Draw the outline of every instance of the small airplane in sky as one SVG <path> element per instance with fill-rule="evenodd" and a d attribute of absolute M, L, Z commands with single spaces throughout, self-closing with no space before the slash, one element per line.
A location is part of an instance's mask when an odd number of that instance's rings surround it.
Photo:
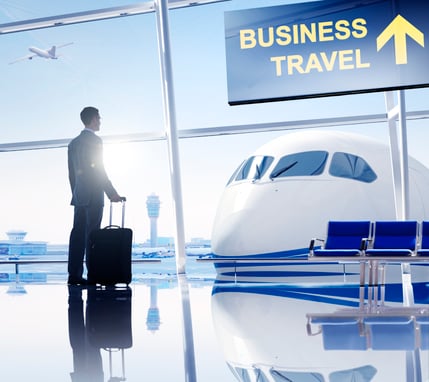
<path fill-rule="evenodd" d="M 31 60 L 35 57 L 39 57 L 47 59 L 58 59 L 60 55 L 57 54 L 57 50 L 60 48 L 73 44 L 73 42 L 57 46 L 53 45 L 50 49 L 46 50 L 35 47 L 30 47 L 29 50 L 32 54 L 19 58 L 9 63 L 9 64 L 13 64 L 20 61 L 28 59 Z"/>

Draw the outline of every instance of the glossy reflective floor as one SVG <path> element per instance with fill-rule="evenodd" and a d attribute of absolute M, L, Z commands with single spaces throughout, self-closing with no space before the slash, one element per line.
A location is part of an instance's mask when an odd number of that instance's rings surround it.
<path fill-rule="evenodd" d="M 135 272 L 137 276 L 129 288 L 104 289 L 68 287 L 61 269 L 53 267 L 42 282 L 4 282 L 0 284 L 1 327 L 2 339 L 0 343 L 1 365 L 1 379 L 5 381 L 162 381 L 286 381 L 309 382 L 315 381 L 338 382 L 347 381 L 416 382 L 429 380 L 429 284 L 421 281 L 415 285 L 415 304 L 406 308 L 397 296 L 401 289 L 401 284 L 387 285 L 385 305 L 362 310 L 359 306 L 357 285 L 353 283 L 327 283 L 249 282 L 219 282 L 212 264 L 193 263 L 186 276 L 180 277 L 162 271 L 170 266 L 150 264 Z"/>

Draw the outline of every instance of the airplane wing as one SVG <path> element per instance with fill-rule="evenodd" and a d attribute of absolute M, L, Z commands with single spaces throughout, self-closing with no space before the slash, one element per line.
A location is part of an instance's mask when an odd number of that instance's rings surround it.
<path fill-rule="evenodd" d="M 73 44 L 73 42 L 69 42 L 71 43 L 68 43 L 61 45 L 56 46 L 56 49 L 62 48 L 63 47 L 68 46 L 72 44 Z"/>
<path fill-rule="evenodd" d="M 9 62 L 9 66 L 11 64 L 17 63 L 17 62 L 29 59 L 33 59 L 31 58 L 38 56 L 35 54 L 31 54 L 33 55 L 28 55 L 17 59 L 11 62 Z"/>
<path fill-rule="evenodd" d="M 69 42 L 71 43 L 68 43 L 56 46 L 54 46 L 50 49 L 54 49 L 58 50 L 60 48 L 71 45 L 72 43 L 73 45 L 73 42 Z M 56 54 L 54 50 L 53 56 L 54 54 L 55 58 L 58 58 L 63 55 L 61 54 Z"/>

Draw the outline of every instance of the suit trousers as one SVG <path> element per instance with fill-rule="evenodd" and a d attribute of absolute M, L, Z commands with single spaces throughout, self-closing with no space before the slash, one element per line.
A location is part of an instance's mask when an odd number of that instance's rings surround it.
<path fill-rule="evenodd" d="M 88 257 L 88 250 L 87 250 L 90 232 L 100 228 L 103 212 L 103 205 L 76 206 L 74 208 L 74 212 L 73 227 L 70 234 L 68 262 L 68 269 L 69 277 L 78 278 L 82 278 L 84 269 L 83 264 L 86 252 Z"/>

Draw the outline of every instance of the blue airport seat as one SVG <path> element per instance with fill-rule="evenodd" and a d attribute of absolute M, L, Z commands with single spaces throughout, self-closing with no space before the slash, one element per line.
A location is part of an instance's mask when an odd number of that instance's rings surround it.
<path fill-rule="evenodd" d="M 411 256 L 416 251 L 418 224 L 416 221 L 376 221 L 374 228 L 374 235 L 371 248 L 366 250 L 365 254 L 369 256 L 386 256 L 390 257 L 401 256 Z"/>
<path fill-rule="evenodd" d="M 343 317 L 334 316 L 330 317 L 314 317 L 311 319 L 311 323 L 320 325 L 322 334 L 324 350 L 367 350 L 367 339 L 363 332 L 361 322 L 359 322 L 357 318 L 351 317 Z"/>
<path fill-rule="evenodd" d="M 416 349 L 416 339 L 415 322 L 412 317 L 396 316 L 381 316 L 379 317 L 368 317 L 364 319 L 364 325 L 369 334 L 370 346 L 373 350 L 412 350 Z"/>
<path fill-rule="evenodd" d="M 421 243 L 420 247 L 417 251 L 417 255 L 420 256 L 429 256 L 429 221 L 423 221 L 421 224 Z"/>
<path fill-rule="evenodd" d="M 429 350 L 429 316 L 418 316 L 416 319 L 417 324 L 418 324 L 420 336 L 420 348 L 423 350 Z"/>
<path fill-rule="evenodd" d="M 310 252 L 315 256 L 328 256 L 332 257 L 353 256 L 357 256 L 362 255 L 366 240 L 370 237 L 371 221 L 331 221 L 328 223 L 327 236 L 323 246 L 319 249 L 314 249 L 315 240 L 314 238 L 310 244 Z"/>

